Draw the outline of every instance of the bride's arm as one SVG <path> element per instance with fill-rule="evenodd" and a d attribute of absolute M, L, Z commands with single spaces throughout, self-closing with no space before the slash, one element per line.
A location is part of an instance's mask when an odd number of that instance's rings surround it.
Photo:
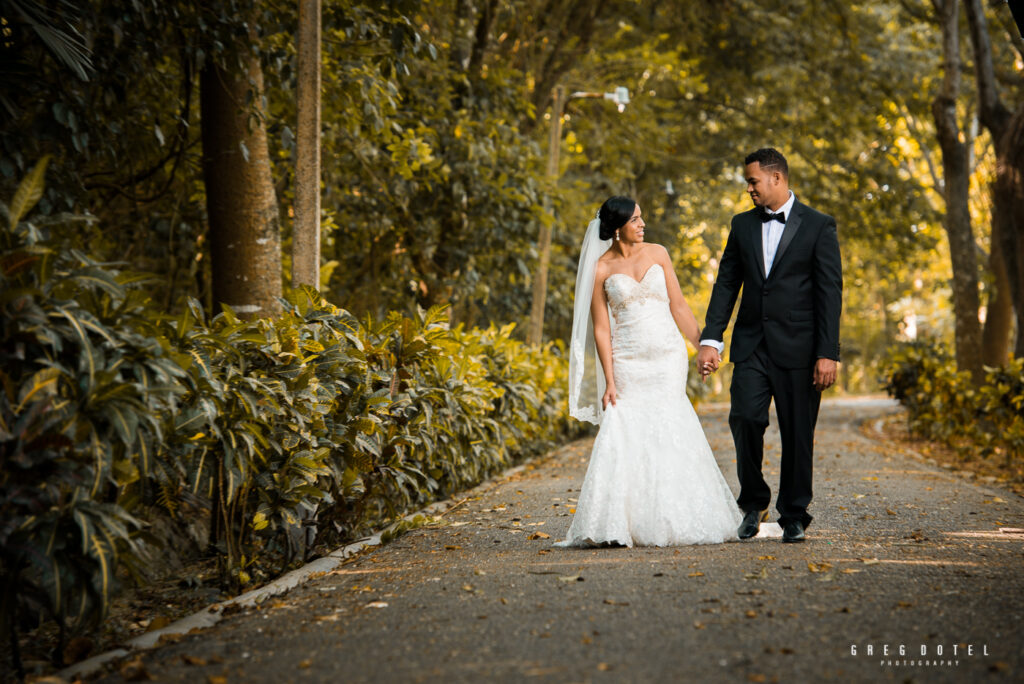
<path fill-rule="evenodd" d="M 602 401 L 602 407 L 606 409 L 608 404 L 616 405 L 616 392 L 613 371 L 610 325 L 606 294 L 603 286 L 608 273 L 603 263 L 599 261 L 596 267 L 593 293 L 591 303 L 591 313 L 593 324 L 596 348 L 606 381 L 606 388 Z"/>
<path fill-rule="evenodd" d="M 657 248 L 656 259 L 657 263 L 661 264 L 665 273 L 666 287 L 669 297 L 670 310 L 675 321 L 680 330 L 696 349 L 700 349 L 700 329 L 696 318 L 682 294 L 678 279 L 666 249 L 659 245 L 651 245 Z"/>

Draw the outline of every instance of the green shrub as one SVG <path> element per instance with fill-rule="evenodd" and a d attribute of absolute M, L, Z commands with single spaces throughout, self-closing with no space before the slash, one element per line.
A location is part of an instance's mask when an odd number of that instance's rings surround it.
<path fill-rule="evenodd" d="M 42 164 L 25 182 L 10 206 L 0 205 L 8 223 L 0 235 L 0 382 L 0 577 L 3 581 L 0 626 L 6 639 L 27 619 L 55 619 L 62 635 L 90 628 L 103 618 L 120 567 L 143 579 L 153 569 L 155 537 L 145 529 L 158 516 L 184 528 L 199 528 L 209 550 L 219 558 L 223 583 L 233 589 L 275 575 L 314 549 L 347 541 L 431 501 L 458 492 L 576 432 L 566 408 L 567 361 L 560 346 L 533 349 L 512 338 L 512 325 L 478 330 L 450 329 L 444 309 L 433 309 L 410 318 L 393 312 L 384 321 L 358 321 L 308 288 L 291 293 L 278 319 L 240 320 L 229 308 L 211 318 L 195 300 L 186 301 L 176 317 L 159 314 L 145 297 L 145 278 L 48 243 L 46 227 L 23 220 L 42 188 Z"/>
<path fill-rule="evenodd" d="M 174 413 L 182 371 L 155 339 L 140 332 L 147 303 L 132 286 L 140 278 L 114 270 L 73 251 L 56 251 L 39 241 L 46 231 L 22 219 L 41 192 L 42 164 L 24 182 L 10 206 L 0 205 L 7 224 L 0 235 L 0 382 L 0 577 L 3 583 L 0 628 L 8 641 L 17 623 L 49 618 L 59 626 L 61 651 L 68 632 L 84 631 L 104 616 L 115 580 L 115 567 L 137 548 L 136 532 L 141 526 L 125 506 L 148 481 L 153 450 L 162 437 L 161 416 Z M 14 648 L 15 667 L 21 668 Z"/>
<path fill-rule="evenodd" d="M 1004 454 L 1008 463 L 1024 456 L 1024 359 L 1013 359 L 1003 368 L 986 368 L 985 382 L 978 389 L 972 385 L 969 373 L 956 371 L 954 358 L 949 350 L 935 341 L 923 340 L 898 346 L 890 350 L 887 365 L 889 369 L 885 382 L 886 391 L 908 409 L 909 427 L 912 433 L 957 447 L 965 454 L 979 452 L 987 455 L 996 452 Z"/>

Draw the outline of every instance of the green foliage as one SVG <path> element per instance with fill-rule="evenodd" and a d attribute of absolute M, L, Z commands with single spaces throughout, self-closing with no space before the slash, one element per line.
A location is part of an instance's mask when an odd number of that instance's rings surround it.
<path fill-rule="evenodd" d="M 973 387 L 969 372 L 957 372 L 955 361 L 948 348 L 933 341 L 925 341 L 903 344 L 890 350 L 885 390 L 907 407 L 910 430 L 926 438 L 943 442 L 958 448 L 966 455 L 979 452 L 985 455 L 996 453 L 1004 455 L 1007 463 L 1018 462 L 1024 455 L 1024 359 L 1014 359 L 1003 368 L 987 368 L 985 382 L 980 388 Z"/>
<path fill-rule="evenodd" d="M 140 277 L 98 263 L 77 252 L 56 251 L 37 240 L 40 231 L 30 222 L 17 222 L 39 197 L 42 163 L 22 183 L 11 206 L 1 206 L 12 223 L 0 230 L 0 382 L 0 573 L 4 588 L 0 629 L 5 639 L 21 613 L 27 621 L 40 614 L 57 621 L 63 640 L 66 630 L 80 631 L 104 616 L 115 582 L 115 569 L 124 554 L 137 547 L 135 533 L 141 525 L 121 503 L 147 477 L 153 445 L 161 439 L 160 415 L 173 413 L 182 369 L 168 357 L 158 341 L 144 333 L 145 303 L 134 286 Z"/>
<path fill-rule="evenodd" d="M 135 573 L 149 573 L 147 547 L 158 542 L 143 529 L 158 516 L 185 527 L 207 524 L 210 548 L 221 559 L 223 581 L 234 589 L 275 574 L 314 548 L 344 542 L 438 498 L 452 494 L 570 435 L 565 396 L 567 364 L 558 345 L 530 349 L 512 337 L 513 326 L 451 330 L 443 306 L 408 317 L 393 312 L 382 321 L 358 320 L 309 288 L 292 293 L 278 319 L 244 321 L 227 309 L 211 319 L 194 299 L 175 317 L 158 314 L 143 293 L 144 278 L 39 240 L 43 233 L 31 220 L 0 230 L 0 382 L 0 574 L 3 580 L 2 628 L 7 636 L 21 617 L 53 618 L 64 632 L 85 630 L 103 617 L 121 566 Z M 23 215 L 37 195 L 40 173 L 25 179 L 18 209 L 0 205 L 5 216 Z"/>

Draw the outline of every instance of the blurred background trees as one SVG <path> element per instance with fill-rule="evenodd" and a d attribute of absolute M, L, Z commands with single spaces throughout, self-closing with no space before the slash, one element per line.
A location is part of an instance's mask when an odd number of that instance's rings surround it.
<path fill-rule="evenodd" d="M 636 196 L 649 220 L 648 239 L 668 245 L 691 303 L 701 316 L 731 214 L 749 206 L 739 174 L 744 154 L 765 144 L 780 148 L 791 161 L 791 183 L 802 200 L 837 216 L 846 268 L 843 389 L 877 389 L 879 359 L 893 338 L 931 335 L 957 342 L 957 363 L 973 371 L 1021 353 L 1020 319 L 1024 311 L 1021 165 L 1023 44 L 1006 6 L 973 0 L 898 0 L 866 3 L 730 0 L 715 3 L 471 0 L 371 3 L 346 0 L 323 3 L 322 290 L 330 300 L 360 316 L 448 303 L 453 321 L 474 325 L 515 322 L 524 336 L 541 224 L 554 228 L 544 339 L 567 337 L 577 246 L 589 217 L 609 193 Z M 282 282 L 289 283 L 294 184 L 297 7 L 277 3 L 83 2 L 2 2 L 3 94 L 0 104 L 0 195 L 9 196 L 38 158 L 52 156 L 38 212 L 92 214 L 98 221 L 54 230 L 63 244 L 158 275 L 149 293 L 163 311 L 179 311 L 186 296 L 257 315 L 275 312 Z M 565 110 L 558 185 L 544 175 L 553 86 L 598 91 L 627 86 L 633 99 L 623 112 L 591 100 L 572 100 Z"/>

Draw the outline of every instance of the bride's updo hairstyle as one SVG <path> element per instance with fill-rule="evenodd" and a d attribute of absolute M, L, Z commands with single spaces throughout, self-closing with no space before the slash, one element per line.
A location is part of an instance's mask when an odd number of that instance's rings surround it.
<path fill-rule="evenodd" d="M 598 217 L 600 221 L 599 236 L 601 240 L 608 240 L 613 238 L 616 230 L 620 228 L 631 218 L 636 207 L 636 203 L 633 199 L 623 196 L 612 196 L 605 201 L 598 212 Z"/>

